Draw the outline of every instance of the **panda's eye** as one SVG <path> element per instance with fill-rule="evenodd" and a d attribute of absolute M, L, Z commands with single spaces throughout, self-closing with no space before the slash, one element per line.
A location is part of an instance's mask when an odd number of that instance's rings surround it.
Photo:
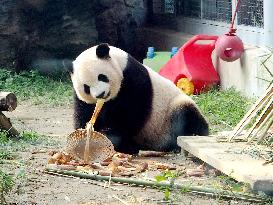
<path fill-rule="evenodd" d="M 84 91 L 86 94 L 90 94 L 90 87 L 88 85 L 84 84 Z"/>
<path fill-rule="evenodd" d="M 107 76 L 103 74 L 99 74 L 98 77 L 98 81 L 100 81 L 108 83 L 109 81 L 108 77 Z"/>

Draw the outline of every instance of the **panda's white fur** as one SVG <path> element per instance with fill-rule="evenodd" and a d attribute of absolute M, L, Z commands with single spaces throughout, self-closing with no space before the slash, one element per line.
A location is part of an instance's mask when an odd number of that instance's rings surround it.
<path fill-rule="evenodd" d="M 201 114 L 193 100 L 188 96 L 183 93 L 170 81 L 164 78 L 151 69 L 139 63 L 128 54 L 121 49 L 103 44 L 87 49 L 78 56 L 73 63 L 73 70 L 71 77 L 76 94 L 75 113 L 75 128 L 83 127 L 90 118 L 94 108 L 97 98 L 103 97 L 106 101 L 104 113 L 102 113 L 101 119 L 98 119 L 98 131 L 104 132 L 110 139 L 119 151 L 130 152 L 135 152 L 141 149 L 168 151 L 176 149 L 176 135 L 186 134 L 189 135 L 206 135 L 208 132 L 208 126 L 206 121 Z M 135 128 L 132 124 L 132 129 L 139 128 L 133 132 L 132 136 L 127 136 L 131 133 L 128 127 L 131 127 L 128 121 L 136 124 Z M 107 76 L 107 81 L 104 82 L 97 79 L 100 74 Z M 111 114 L 116 111 L 115 109 L 119 110 L 121 115 L 128 119 L 119 118 L 119 113 Z M 132 103 L 132 107 L 125 101 L 132 96 L 132 100 L 127 102 Z M 107 128 L 111 131 L 108 136 Z M 83 89 L 85 84 L 88 90 Z M 136 75 L 136 81 L 132 75 Z M 114 122 L 110 121 L 112 116 Z M 133 115 L 137 115 L 135 120 Z M 125 92 L 125 95 L 119 96 Z M 134 100 L 140 101 L 135 103 Z M 130 83 L 134 84 L 131 87 Z"/>
<path fill-rule="evenodd" d="M 73 73 L 71 76 L 74 88 L 79 99 L 87 103 L 95 103 L 96 99 L 90 95 L 86 95 L 83 89 L 82 84 L 83 83 L 87 84 L 94 90 L 94 94 L 100 91 L 104 86 L 104 84 L 97 82 L 96 76 L 97 76 L 96 72 L 107 73 L 110 77 L 111 81 L 109 87 L 105 87 L 106 90 L 111 88 L 111 93 L 108 99 L 115 97 L 119 91 L 121 85 L 120 84 L 122 81 L 122 70 L 126 67 L 127 59 L 127 53 L 120 49 L 115 47 L 110 46 L 110 56 L 113 56 L 108 61 L 100 60 L 96 55 L 96 46 L 95 46 L 88 49 L 83 52 L 77 57 L 73 63 L 73 69 L 74 67 Z M 95 70 L 91 68 L 97 68 L 98 66 L 101 70 Z M 90 82 L 95 82 L 92 86 L 88 84 L 90 84 Z"/>

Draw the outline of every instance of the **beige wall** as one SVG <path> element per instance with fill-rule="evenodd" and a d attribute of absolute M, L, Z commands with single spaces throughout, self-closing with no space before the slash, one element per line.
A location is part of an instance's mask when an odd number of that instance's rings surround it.
<path fill-rule="evenodd" d="M 218 72 L 221 80 L 221 85 L 223 89 L 225 89 L 233 86 L 234 87 L 248 96 L 260 96 L 265 90 L 269 84 L 269 83 L 258 78 L 261 78 L 269 80 L 273 80 L 269 73 L 266 71 L 265 67 L 261 64 L 264 59 L 268 56 L 269 53 L 270 52 L 263 48 L 253 47 L 245 45 L 245 51 L 243 55 L 239 60 L 232 62 L 227 62 L 220 60 L 216 63 Z M 273 58 L 271 57 L 266 64 L 273 74 Z"/>

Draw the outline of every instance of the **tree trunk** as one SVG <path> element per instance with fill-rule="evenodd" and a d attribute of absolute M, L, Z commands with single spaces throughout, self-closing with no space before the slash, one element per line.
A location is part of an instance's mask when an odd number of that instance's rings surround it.
<path fill-rule="evenodd" d="M 11 111 L 15 110 L 15 109 L 17 106 L 17 98 L 14 93 L 8 92 L 0 92 L 0 111 Z"/>
<path fill-rule="evenodd" d="M 12 126 L 11 122 L 10 122 L 9 118 L 7 118 L 0 110 L 0 128 L 1 130 L 5 130 L 8 131 L 9 134 L 13 137 L 17 137 L 19 136 L 19 132 L 13 127 Z"/>

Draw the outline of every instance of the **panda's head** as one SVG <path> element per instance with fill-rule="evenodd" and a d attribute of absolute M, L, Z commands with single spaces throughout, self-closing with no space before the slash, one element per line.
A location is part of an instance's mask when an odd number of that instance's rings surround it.
<path fill-rule="evenodd" d="M 85 102 L 90 104 L 94 103 L 98 99 L 102 98 L 107 101 L 116 97 L 120 89 L 123 78 L 123 71 L 126 67 L 128 55 L 127 53 L 117 48 L 110 46 L 107 44 L 100 44 L 100 45 L 92 47 L 88 49 L 83 52 L 76 58 L 70 71 L 71 77 L 75 91 L 79 99 Z"/>

